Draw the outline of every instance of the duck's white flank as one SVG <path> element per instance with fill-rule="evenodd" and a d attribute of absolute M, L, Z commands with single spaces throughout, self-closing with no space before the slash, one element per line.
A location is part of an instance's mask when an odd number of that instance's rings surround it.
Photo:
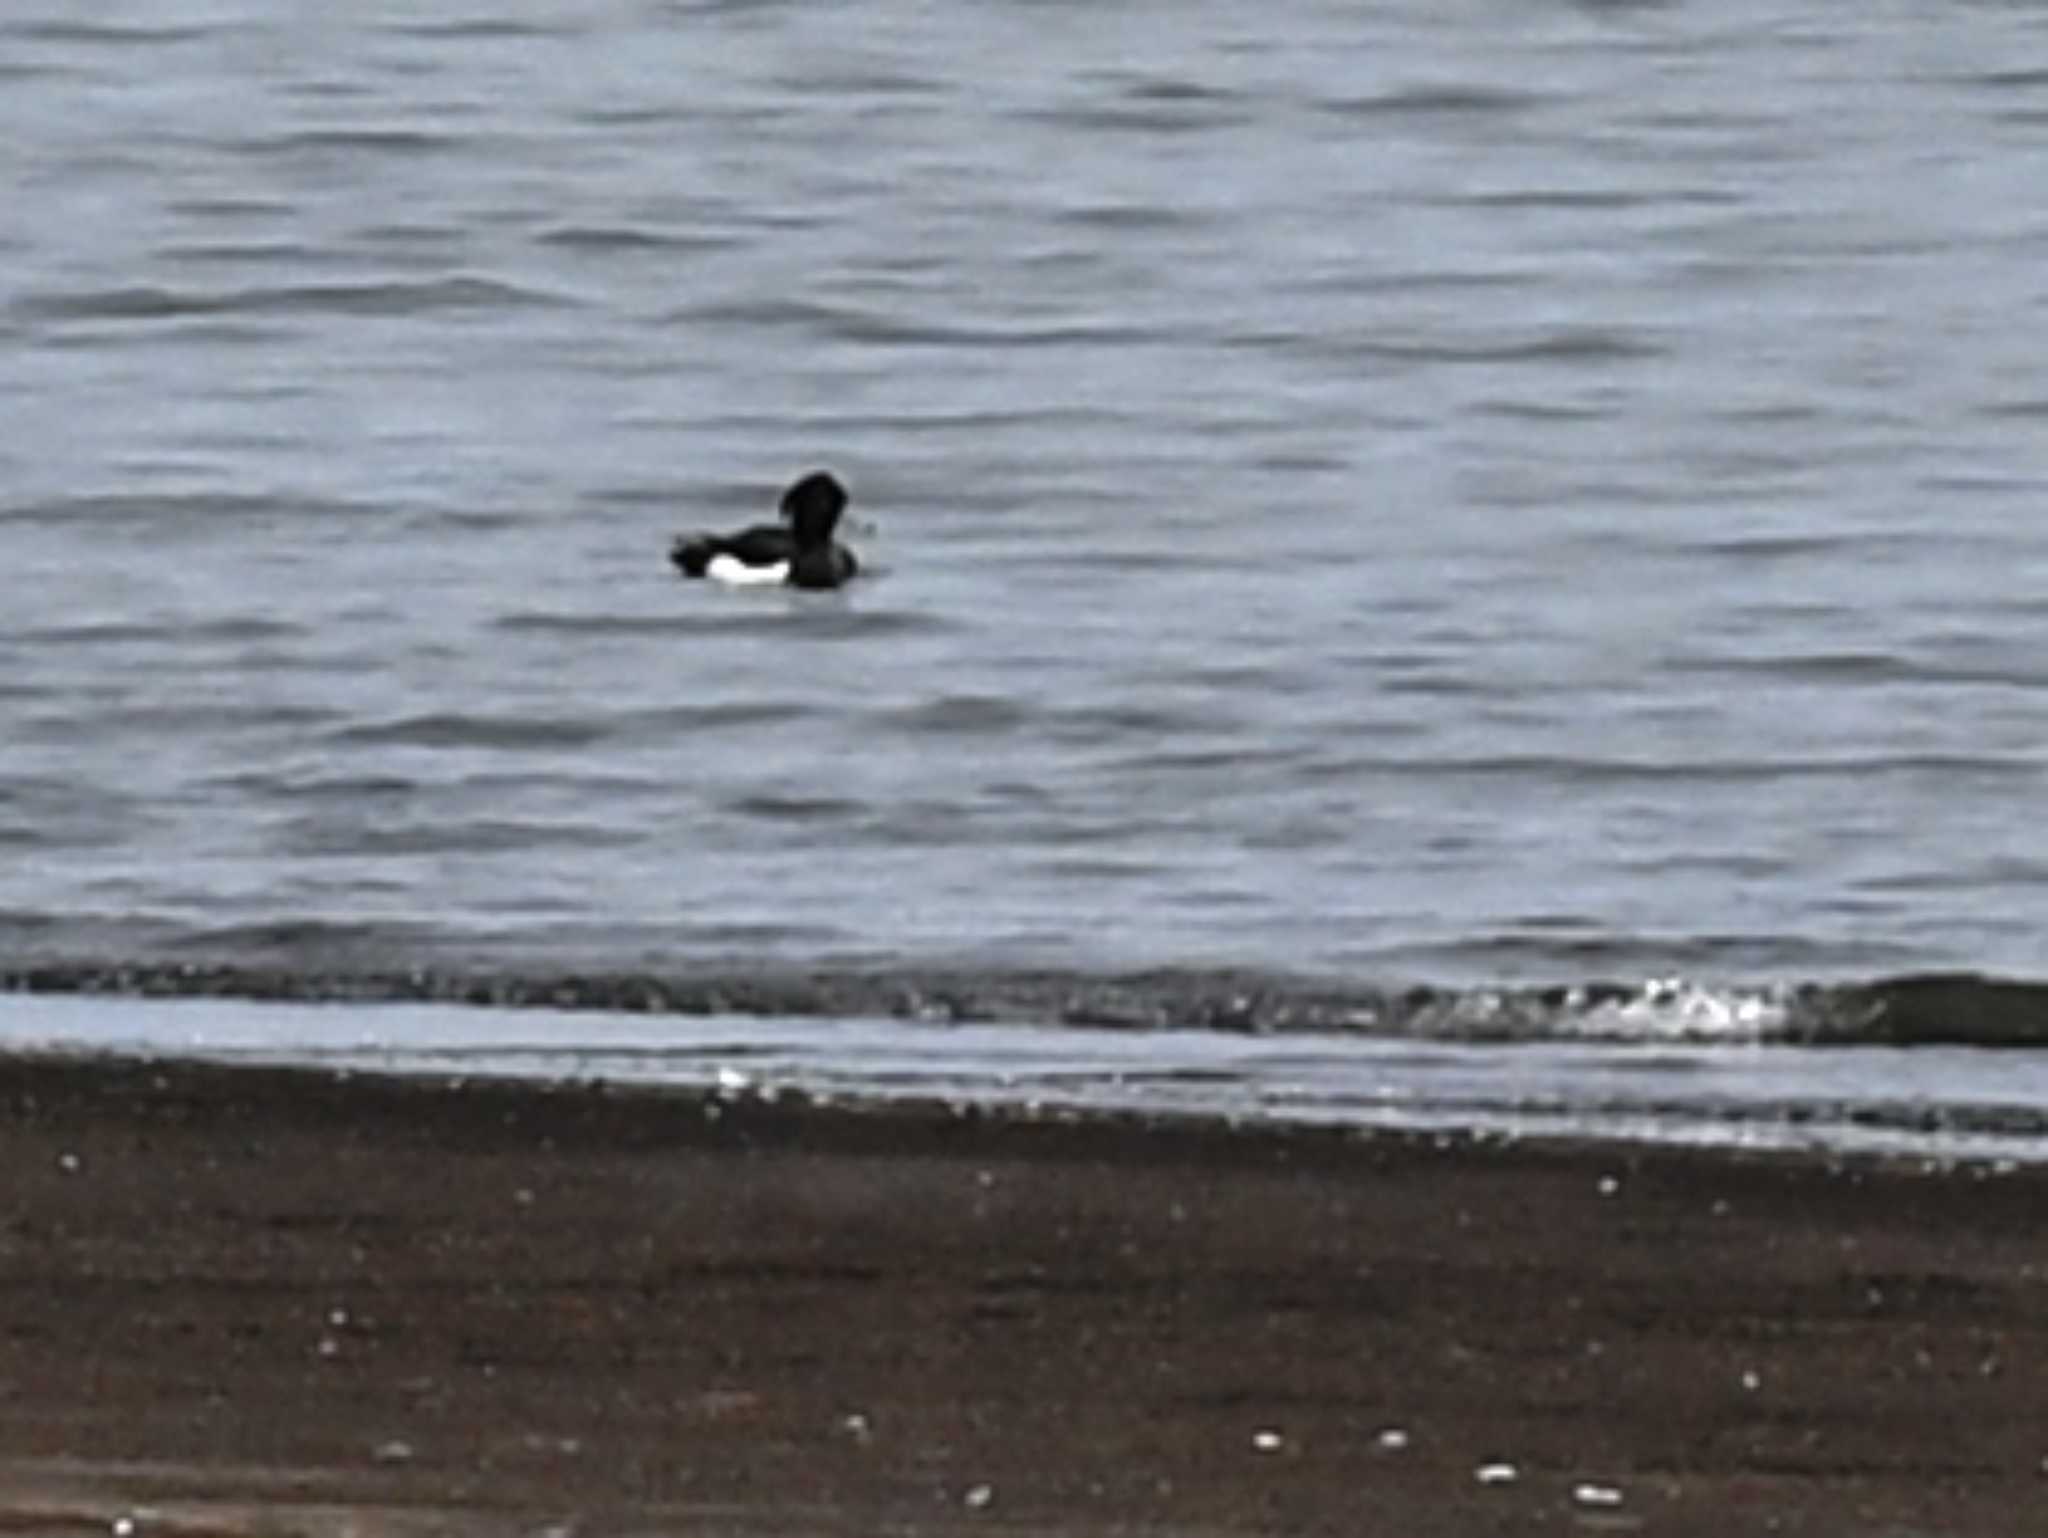
<path fill-rule="evenodd" d="M 786 581 L 789 571 L 789 563 L 785 561 L 763 566 L 750 566 L 729 555 L 721 554 L 712 557 L 704 569 L 708 578 L 732 585 L 760 585 L 779 584 Z"/>

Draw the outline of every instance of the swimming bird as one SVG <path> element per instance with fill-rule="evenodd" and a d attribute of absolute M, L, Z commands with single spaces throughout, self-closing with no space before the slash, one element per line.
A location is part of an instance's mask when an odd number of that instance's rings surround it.
<path fill-rule="evenodd" d="M 669 556 L 682 575 L 739 584 L 780 584 L 803 589 L 836 589 L 860 570 L 853 552 L 832 537 L 849 498 L 844 485 L 829 472 L 817 471 L 803 476 L 785 490 L 779 503 L 780 523 L 753 526 L 730 535 L 696 534 L 676 539 Z"/>

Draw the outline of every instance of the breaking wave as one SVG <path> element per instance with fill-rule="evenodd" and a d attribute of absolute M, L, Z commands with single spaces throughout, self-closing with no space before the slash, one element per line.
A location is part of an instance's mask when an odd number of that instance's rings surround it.
<path fill-rule="evenodd" d="M 617 1013 L 913 1020 L 940 1024 L 1001 1022 L 1121 1030 L 1192 1029 L 1248 1034 L 1319 1033 L 1452 1042 L 1785 1043 L 1820 1046 L 1954 1046 L 2029 1048 L 2048 1046 L 2048 983 L 1967 973 L 1910 974 L 1859 982 L 1720 986 L 1680 979 L 1521 988 L 1389 987 L 1239 970 L 1169 969 L 1124 974 L 964 968 L 861 970 L 774 968 L 752 971 L 695 968 L 673 972 L 468 971 L 459 968 L 305 969 L 269 963 L 48 960 L 0 967 L 0 992 L 213 998 L 306 1002 L 431 1002 Z"/>

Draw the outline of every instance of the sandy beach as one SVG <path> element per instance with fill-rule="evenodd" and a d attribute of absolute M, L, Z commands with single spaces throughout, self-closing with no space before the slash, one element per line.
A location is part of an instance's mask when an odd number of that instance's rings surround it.
<path fill-rule="evenodd" d="M 232 1533 L 1285 1533 L 2030 1534 L 2047 1508 L 2048 1174 L 1617 1147 L 1521 1147 L 1113 1121 L 1057 1123 L 716 1100 L 686 1094 L 33 1058 L 1 1062 L 0 1531 Z"/>

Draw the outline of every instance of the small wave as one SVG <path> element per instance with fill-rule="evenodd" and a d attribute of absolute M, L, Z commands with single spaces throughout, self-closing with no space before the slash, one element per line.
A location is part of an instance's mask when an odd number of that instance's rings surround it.
<path fill-rule="evenodd" d="M 26 319 L 51 321 L 168 320 L 243 314 L 288 314 L 411 315 L 449 309 L 525 308 L 568 304 L 563 297 L 489 278 L 457 275 L 435 280 L 265 286 L 215 292 L 173 289 L 154 285 L 31 293 L 13 302 L 9 312 Z"/>
<path fill-rule="evenodd" d="M 2048 684 L 2048 669 L 2015 661 L 2011 666 L 1961 665 L 1923 660 L 1907 653 L 1871 649 L 1722 656 L 1677 656 L 1665 663 L 1668 672 L 1735 676 L 1754 675 L 1846 685 L 1918 685 L 1971 686 L 2036 690 Z M 2009 766 L 2011 761 L 1992 758 L 1987 764 L 1994 768 Z M 1972 761 L 1957 754 L 1958 765 Z"/>
<path fill-rule="evenodd" d="M 730 815 L 779 823 L 796 822 L 810 824 L 851 821 L 865 815 L 869 809 L 865 802 L 843 797 L 766 792 L 754 792 L 729 798 L 721 809 Z"/>
<path fill-rule="evenodd" d="M 1444 83 L 1408 86 L 1370 94 L 1327 99 L 1319 104 L 1326 113 L 1349 118 L 1465 116 L 1495 116 L 1521 114 L 1544 104 L 1548 98 L 1536 91 L 1461 83 Z"/>
<path fill-rule="evenodd" d="M 489 716 L 441 712 L 410 716 L 386 722 L 352 724 L 328 734 L 329 742 L 438 748 L 485 748 L 530 749 L 586 747 L 603 739 L 611 729 L 608 723 L 554 718 Z"/>
<path fill-rule="evenodd" d="M 296 240 L 233 240 L 175 243 L 160 246 L 156 254 L 168 262 L 197 265 L 274 267 L 303 265 L 325 259 L 327 254 Z"/>
<path fill-rule="evenodd" d="M 1230 129 L 1251 121 L 1251 113 L 1219 99 L 1133 96 L 1114 103 L 1067 104 L 1049 108 L 1031 108 L 1018 115 L 1056 129 L 1091 133 L 1158 135 L 1198 135 Z"/>
<path fill-rule="evenodd" d="M 651 735 L 713 731 L 731 728 L 782 724 L 813 719 L 821 713 L 818 706 L 803 701 L 756 698 L 662 707 L 618 716 L 616 720 L 619 730 Z"/>
<path fill-rule="evenodd" d="M 510 40 L 574 35 L 571 28 L 503 17 L 480 16 L 448 20 L 393 21 L 383 23 L 380 29 L 393 34 L 419 38 L 464 41 Z"/>
<path fill-rule="evenodd" d="M 1666 666 L 1674 674 L 1690 673 L 1734 676 L 1751 675 L 1845 685 L 1885 685 L 1923 683 L 1991 683 L 2038 687 L 2042 680 L 2041 674 L 1928 668 L 1909 657 L 1888 651 L 1844 651 L 1672 659 Z"/>
<path fill-rule="evenodd" d="M 544 231 L 534 237 L 538 244 L 575 251 L 608 252 L 643 251 L 665 253 L 710 251 L 730 248 L 740 243 L 734 236 L 699 232 L 679 232 L 620 225 L 563 225 Z"/>
<path fill-rule="evenodd" d="M 204 778 L 203 785 L 285 800 L 332 801 L 358 806 L 369 800 L 386 800 L 410 796 L 423 789 L 423 782 L 413 778 L 385 773 L 351 774 L 317 772 L 302 774 L 246 770 Z"/>
<path fill-rule="evenodd" d="M 2048 68 L 2034 67 L 2021 67 L 1954 76 L 1956 83 L 1968 86 L 1979 86 L 1994 90 L 2015 90 L 2030 94 L 2048 86 Z"/>
<path fill-rule="evenodd" d="M 375 154 L 413 156 L 445 152 L 462 147 L 466 142 L 461 136 L 428 130 L 400 128 L 351 128 L 347 129 L 309 129 L 239 142 L 233 147 L 240 152 L 258 156 L 367 152 Z"/>
<path fill-rule="evenodd" d="M 1543 209 L 1604 211 L 1628 209 L 1694 200 L 1684 195 L 1617 187 L 1613 188 L 1516 188 L 1456 193 L 1454 201 L 1465 206 L 1499 209 Z"/>
<path fill-rule="evenodd" d="M 1235 102 L 1245 99 L 1244 93 L 1233 88 L 1180 77 L 1155 77 L 1136 78 L 1127 86 L 1125 93 L 1130 99 L 1163 102 Z"/>
<path fill-rule="evenodd" d="M 1059 210 L 1054 217 L 1061 223 L 1092 231 L 1127 232 L 1182 231 L 1197 227 L 1205 222 L 1205 216 L 1190 209 L 1157 204 L 1110 203 L 1085 205 Z"/>
<path fill-rule="evenodd" d="M 1472 407 L 1478 413 L 1505 419 L 1535 422 L 1589 422 L 1615 419 L 1616 413 L 1612 406 L 1554 400 L 1535 400 L 1492 397 L 1476 400 Z"/>
<path fill-rule="evenodd" d="M 1865 533 L 1840 534 L 1752 535 L 1705 539 L 1687 544 L 1686 553 L 1750 563 L 1815 558 L 1828 559 L 1844 554 L 1867 554 L 1878 542 Z"/>
<path fill-rule="evenodd" d="M 95 21 L 50 20 L 11 24 L 0 28 L 0 35 L 33 42 L 139 47 L 172 45 L 201 40 L 211 35 L 213 29 L 202 26 L 156 26 Z"/>
<path fill-rule="evenodd" d="M 943 95 L 948 87 L 938 79 L 867 65 L 850 67 L 829 65 L 820 68 L 814 63 L 804 71 L 779 73 L 768 84 L 795 99 L 820 96 L 864 101 L 871 112 L 873 103 L 898 98 L 931 98 Z"/>
<path fill-rule="evenodd" d="M 702 110 L 692 105 L 644 104 L 627 103 L 609 106 L 583 106 L 568 111 L 567 120 L 579 125 L 604 130 L 620 130 L 692 123 L 699 120 Z"/>
<path fill-rule="evenodd" d="M 852 305 L 788 300 L 726 301 L 689 306 L 664 317 L 666 324 L 798 331 L 840 341 L 881 346 L 1003 348 L 1131 345 L 1163 339 L 1163 333 L 1117 320 L 1069 321 L 1004 327 L 895 316 Z"/>
<path fill-rule="evenodd" d="M 1482 362 L 1567 361 L 1627 361 L 1659 357 L 1669 350 L 1661 343 L 1641 333 L 1594 326 L 1565 326 L 1526 337 L 1466 345 L 1414 345 L 1401 350 L 1411 361 Z"/>
<path fill-rule="evenodd" d="M 1913 974 L 1828 990 L 1813 1036 L 1817 1040 L 1905 1046 L 1938 1045 L 2038 1048 L 2048 1045 L 2048 982 L 2008 979 L 1967 972 Z"/>
<path fill-rule="evenodd" d="M 73 320 L 82 319 L 157 319 L 189 314 L 213 313 L 216 306 L 197 296 L 183 295 L 155 286 L 140 285 L 106 289 L 27 294 L 9 305 L 10 313 L 29 319 Z"/>
<path fill-rule="evenodd" d="M 1993 776 L 2038 779 L 2043 771 L 2039 759 L 2026 755 L 2005 756 L 1926 753 L 1871 754 L 1858 756 L 1707 761 L 1683 758 L 1634 760 L 1531 753 L 1461 757 L 1379 758 L 1353 766 L 1360 773 L 1448 776 L 1477 779 L 1544 779 L 1592 784 L 1652 783 L 1679 780 L 1728 785 L 1796 779 L 1840 779 L 1857 783 L 1873 776 Z"/>
<path fill-rule="evenodd" d="M 1594 326 L 1566 326 L 1524 335 L 1469 339 L 1407 340 L 1349 332 L 1291 330 L 1230 333 L 1217 339 L 1226 348 L 1279 352 L 1313 358 L 1339 358 L 1351 361 L 1372 360 L 1403 364 L 1456 365 L 1625 363 L 1653 359 L 1668 354 L 1667 344 L 1644 332 Z M 1434 283 L 1467 282 L 1484 286 L 1512 285 L 1522 280 L 1511 274 L 1480 274 L 1457 278 L 1439 274 Z"/>
<path fill-rule="evenodd" d="M 268 197 L 246 193 L 174 197 L 167 199 L 164 205 L 166 211 L 182 218 L 240 225 L 244 221 L 288 218 L 299 208 L 297 201 L 284 197 Z"/>
<path fill-rule="evenodd" d="M 167 942 L 170 949 L 247 956 L 281 953 L 290 957 L 318 955 L 333 961 L 355 955 L 393 954 L 394 949 L 432 942 L 433 934 L 426 922 L 378 921 L 347 922 L 322 919 L 286 918 L 266 922 L 222 925 L 186 932 Z M 302 972 L 295 965 L 191 966 L 172 963 L 114 969 L 123 986 L 81 990 L 183 997 L 197 991 L 213 996 L 279 999 L 318 997 L 301 991 Z M 337 971 L 324 973 L 334 990 L 326 996 L 335 999 L 396 999 L 405 997 L 390 975 L 366 972 L 354 975 Z M 195 991 L 186 986 L 191 979 L 210 975 L 223 987 Z"/>
<path fill-rule="evenodd" d="M 684 971 L 586 972 L 446 969 L 378 964 L 371 957 L 426 953 L 438 939 L 425 925 L 290 920 L 192 931 L 164 943 L 199 960 L 25 959 L 0 968 L 0 991 L 317 1000 L 468 1002 L 578 1010 L 1049 1025 L 1126 1030 L 1194 1029 L 1256 1034 L 1329 1033 L 1445 1043 L 1794 1044 L 1822 1047 L 2048 1048 L 2048 982 L 1961 973 L 1904 974 L 1862 982 L 1725 986 L 1678 979 L 1512 988 L 1389 987 L 1238 969 L 1167 969 L 1128 974 L 942 966 L 884 969 L 701 966 Z M 32 913 L 9 913 L 5 927 L 44 946 L 69 923 Z M 723 937 L 738 948 L 750 938 L 741 925 Z M 323 957 L 319 966 L 275 959 Z M 788 939 L 780 925 L 759 940 Z"/>

